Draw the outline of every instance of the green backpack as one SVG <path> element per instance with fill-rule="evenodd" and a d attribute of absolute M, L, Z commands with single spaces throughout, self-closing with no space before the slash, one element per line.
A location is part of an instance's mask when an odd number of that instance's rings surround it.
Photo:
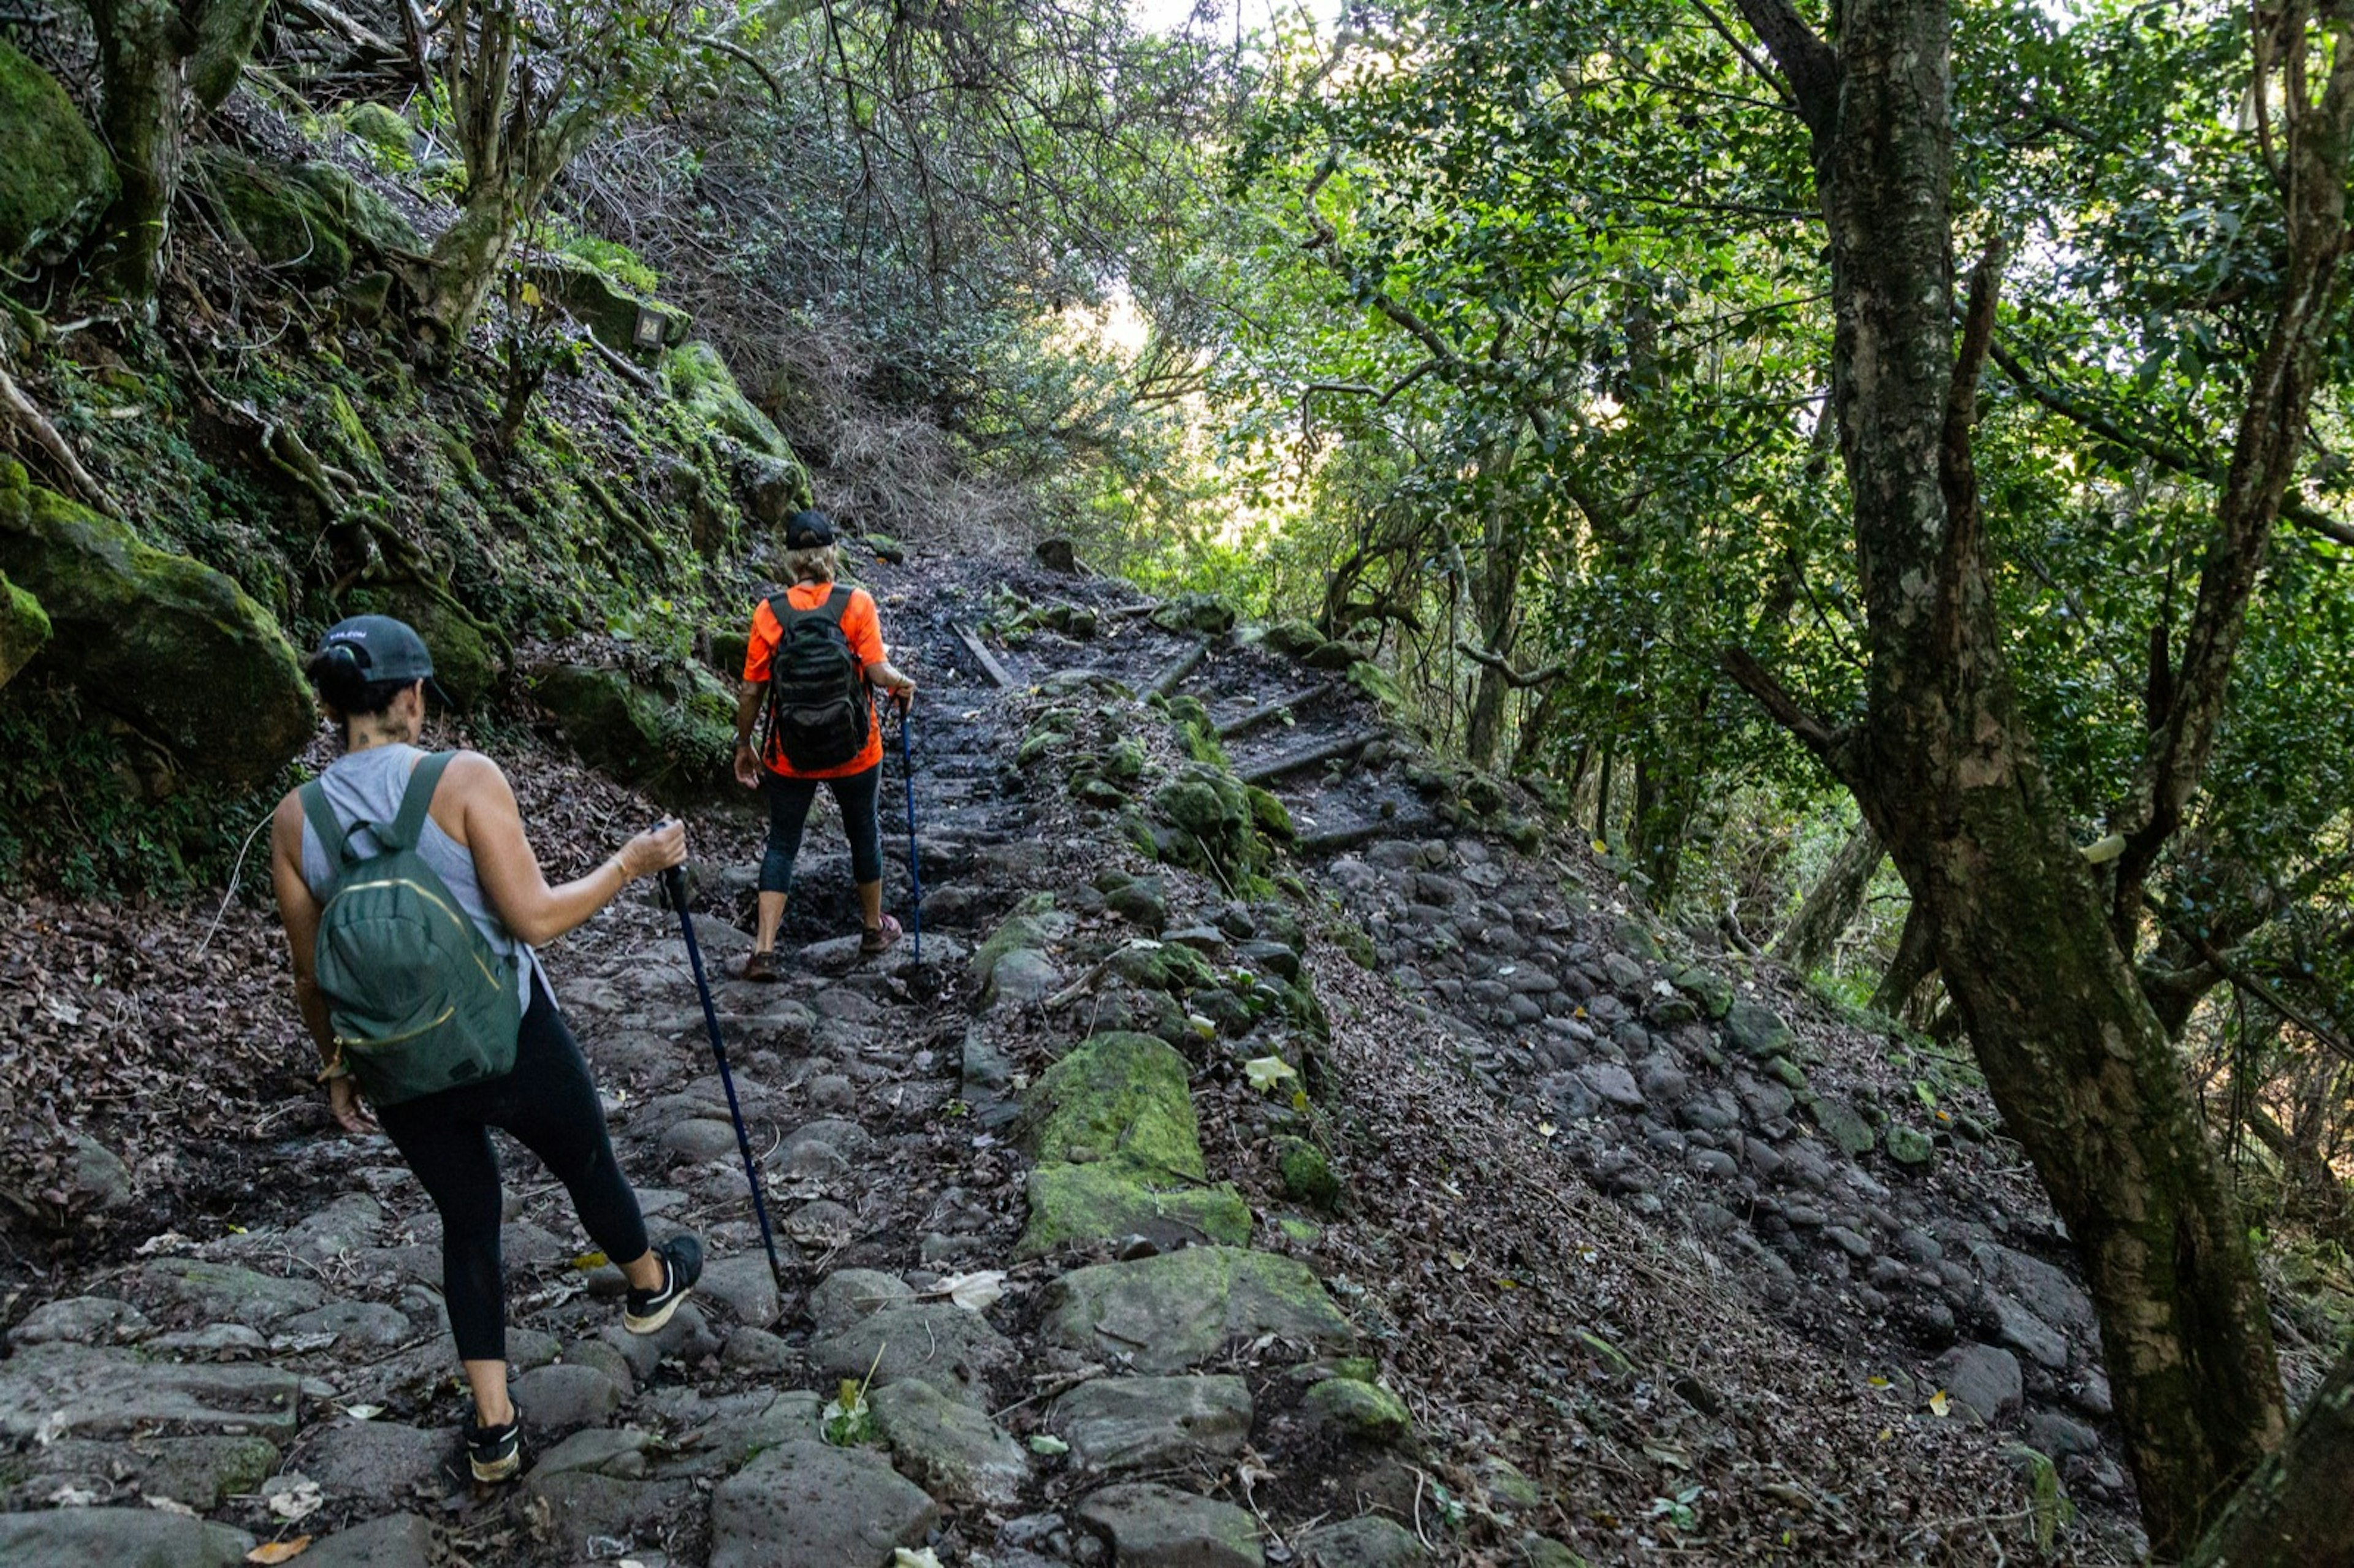
<path fill-rule="evenodd" d="M 326 998 L 337 1054 L 372 1105 L 382 1107 L 464 1083 L 502 1075 L 514 1067 L 521 1016 L 516 969 L 488 942 L 416 847 L 436 788 L 451 756 L 429 755 L 416 765 L 392 824 L 340 824 L 318 780 L 302 786 L 302 806 L 334 869 L 314 945 L 315 981 Z M 348 837 L 366 825 L 380 852 L 369 858 L 354 855 Z"/>

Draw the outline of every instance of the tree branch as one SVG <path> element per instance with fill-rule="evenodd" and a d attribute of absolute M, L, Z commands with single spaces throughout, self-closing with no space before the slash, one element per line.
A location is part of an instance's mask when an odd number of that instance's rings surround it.
<path fill-rule="evenodd" d="M 1568 673 L 1565 662 L 1556 661 L 1531 672 L 1524 673 L 1515 668 L 1503 654 L 1478 647 L 1469 641 L 1458 639 L 1455 644 L 1457 652 L 1479 664 L 1497 672 L 1508 687 L 1524 689 L 1551 683 Z"/>
<path fill-rule="evenodd" d="M 2223 482 L 2224 470 L 2187 450 L 2146 432 L 2130 429 L 2114 418 L 2065 392 L 2038 380 L 2015 354 L 1998 342 L 1990 345 L 1990 358 L 2012 383 L 2032 401 L 2101 439 L 2147 459 L 2171 472 L 2216 484 Z M 2290 493 L 2283 496 L 2281 519 L 2344 545 L 2354 547 L 2354 524 L 2328 514 Z"/>
<path fill-rule="evenodd" d="M 1813 32 L 1787 0 L 1735 0 L 1741 13 L 1780 67 L 1797 111 L 1814 134 L 1819 147 L 1828 143 L 1836 124 L 1840 69 L 1836 51 Z"/>
<path fill-rule="evenodd" d="M 1837 774 L 1840 773 L 1840 757 L 1847 737 L 1844 729 L 1836 729 L 1808 710 L 1766 667 L 1745 650 L 1729 646 L 1721 655 L 1723 671 L 1736 684 L 1757 699 L 1772 716 Z"/>

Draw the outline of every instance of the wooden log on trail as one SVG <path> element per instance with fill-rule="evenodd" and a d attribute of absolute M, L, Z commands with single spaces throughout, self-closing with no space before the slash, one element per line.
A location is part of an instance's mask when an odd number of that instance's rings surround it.
<path fill-rule="evenodd" d="M 1247 784 L 1262 785 L 1283 775 L 1355 755 L 1373 741 L 1384 737 L 1385 732 L 1378 727 L 1352 732 L 1337 738 L 1281 757 L 1240 772 L 1239 777 Z"/>
<path fill-rule="evenodd" d="M 1010 689 L 1015 684 L 1013 678 L 970 630 L 960 625 L 952 628 L 962 644 L 980 664 L 992 683 L 1001 689 Z"/>
<path fill-rule="evenodd" d="M 1246 733 L 1293 709 L 1320 698 L 1331 689 L 1332 683 L 1328 680 L 1317 683 L 1275 703 L 1265 705 L 1249 713 L 1218 726 L 1216 731 L 1217 737 L 1223 740 Z"/>
<path fill-rule="evenodd" d="M 1298 836 L 1289 846 L 1295 855 L 1304 856 L 1334 853 L 1378 839 L 1426 837 L 1443 831 L 1444 823 L 1426 812 L 1410 817 L 1374 818 L 1344 826 Z"/>
<path fill-rule="evenodd" d="M 1148 690 L 1150 696 L 1167 697 L 1201 664 L 1208 652 L 1211 639 L 1202 638 L 1186 652 L 1153 681 Z"/>

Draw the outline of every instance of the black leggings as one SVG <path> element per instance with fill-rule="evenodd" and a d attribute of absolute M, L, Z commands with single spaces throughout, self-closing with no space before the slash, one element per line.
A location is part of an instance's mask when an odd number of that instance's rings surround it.
<path fill-rule="evenodd" d="M 585 1229 L 613 1263 L 627 1264 L 648 1251 L 648 1234 L 634 1193 L 618 1165 L 608 1137 L 603 1109 L 581 1052 L 541 980 L 535 975 L 531 1004 L 522 1022 L 514 1069 L 500 1077 L 440 1091 L 381 1109 L 380 1122 L 437 1205 L 443 1225 L 443 1289 L 456 1346 L 461 1360 L 504 1360 L 505 1320 L 500 1229 L 504 1206 L 499 1168 L 489 1128 L 504 1128 L 530 1149 L 567 1187 Z"/>
<path fill-rule="evenodd" d="M 877 802 L 881 768 L 880 764 L 847 777 L 821 780 L 788 778 L 772 772 L 767 778 L 770 820 L 758 889 L 763 893 L 788 893 L 808 813 L 821 781 L 831 789 L 843 818 L 851 851 L 854 880 L 860 885 L 879 881 L 883 872 Z"/>

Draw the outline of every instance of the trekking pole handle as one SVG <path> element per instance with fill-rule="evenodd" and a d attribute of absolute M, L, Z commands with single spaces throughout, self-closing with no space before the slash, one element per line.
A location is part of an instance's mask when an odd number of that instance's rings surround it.
<path fill-rule="evenodd" d="M 687 895 L 684 865 L 667 867 L 659 873 L 657 878 L 663 906 L 675 910 L 683 910 L 686 907 Z M 659 832 L 673 820 L 665 817 L 659 820 L 647 831 L 652 832 Z"/>

